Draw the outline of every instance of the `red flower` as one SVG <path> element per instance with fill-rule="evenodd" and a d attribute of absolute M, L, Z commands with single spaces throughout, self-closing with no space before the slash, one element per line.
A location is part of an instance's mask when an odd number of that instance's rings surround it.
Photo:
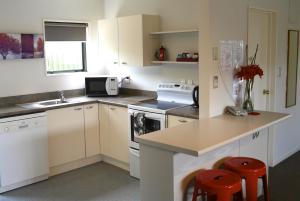
<path fill-rule="evenodd" d="M 263 75 L 263 71 L 260 67 L 259 65 L 255 64 L 250 64 L 252 65 L 241 66 L 239 70 L 235 73 L 235 76 L 240 79 L 249 80 L 253 80 L 256 75 L 259 75 L 260 77 L 260 79 Z"/>

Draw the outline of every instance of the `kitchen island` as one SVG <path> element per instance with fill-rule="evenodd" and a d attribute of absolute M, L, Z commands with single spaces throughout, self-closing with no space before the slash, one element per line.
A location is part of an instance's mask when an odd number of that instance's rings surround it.
<path fill-rule="evenodd" d="M 262 160 L 267 163 L 268 129 L 269 127 L 290 117 L 291 115 L 271 112 L 264 112 L 260 111 L 260 115 L 239 117 L 228 115 L 222 115 L 212 118 L 207 118 L 201 119 L 179 126 L 155 132 L 138 138 L 140 145 L 140 160 L 141 180 L 140 184 L 141 190 L 141 201 L 179 201 L 186 200 L 186 189 L 193 179 L 197 170 L 218 167 L 224 158 L 231 156 L 254 156 L 246 153 L 250 150 L 246 138 L 250 136 L 253 140 L 261 135 L 263 140 L 264 138 L 267 143 L 256 143 L 253 152 L 257 152 L 257 150 L 266 155 Z"/>

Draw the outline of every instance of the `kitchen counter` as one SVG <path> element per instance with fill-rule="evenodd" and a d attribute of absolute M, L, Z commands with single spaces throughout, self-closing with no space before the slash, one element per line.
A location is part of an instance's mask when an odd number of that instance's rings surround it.
<path fill-rule="evenodd" d="M 249 115 L 244 117 L 234 116 L 226 114 L 211 118 L 200 119 L 197 121 L 191 122 L 180 126 L 159 131 L 146 135 L 141 136 L 137 138 L 137 141 L 142 144 L 148 145 L 174 152 L 183 153 L 195 156 L 198 156 L 204 153 L 230 143 L 262 129 L 284 120 L 290 117 L 291 115 L 271 112 L 259 112 L 262 114 L 255 116 Z"/>
<path fill-rule="evenodd" d="M 250 115 L 242 117 L 234 116 L 226 114 L 211 118 L 204 118 L 149 134 L 137 137 L 137 140 L 140 144 L 140 178 L 141 201 L 178 201 L 187 200 L 190 184 L 193 184 L 194 178 L 197 172 L 201 169 L 219 168 L 223 160 L 229 157 L 238 156 L 254 157 L 263 160 L 259 157 L 267 158 L 268 152 L 269 127 L 290 117 L 290 115 L 278 113 L 260 111 L 261 115 L 253 116 Z M 264 160 L 268 167 L 268 159 Z"/>
<path fill-rule="evenodd" d="M 182 117 L 190 118 L 195 119 L 199 119 L 199 108 L 196 108 L 192 106 L 187 106 L 185 107 L 172 109 L 167 111 L 167 115 L 172 115 Z"/>
<path fill-rule="evenodd" d="M 4 118 L 9 117 L 22 115 L 40 112 L 43 112 L 49 110 L 67 107 L 79 105 L 84 104 L 97 103 L 97 102 L 101 103 L 114 105 L 122 107 L 127 107 L 129 103 L 130 104 L 138 103 L 136 102 L 152 99 L 155 97 L 148 96 L 122 95 L 123 96 L 111 97 L 95 97 L 95 98 L 83 96 L 71 98 L 66 99 L 71 101 L 70 102 L 70 103 L 60 105 L 56 105 L 45 107 L 38 108 L 32 105 L 32 103 L 28 103 L 26 108 L 23 107 L 18 105 L 5 107 L 0 107 L 0 118 Z"/>

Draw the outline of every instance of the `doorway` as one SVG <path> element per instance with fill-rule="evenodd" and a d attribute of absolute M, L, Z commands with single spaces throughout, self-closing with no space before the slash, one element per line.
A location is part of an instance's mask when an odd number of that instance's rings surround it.
<path fill-rule="evenodd" d="M 275 12 L 254 8 L 249 8 L 248 19 L 248 61 L 250 64 L 256 49 L 257 44 L 258 46 L 258 50 L 256 59 L 256 63 L 262 68 L 264 72 L 264 76 L 262 78 L 256 77 L 254 82 L 253 93 L 254 108 L 257 110 L 274 111 L 275 105 L 275 81 L 276 47 L 276 14 Z"/>

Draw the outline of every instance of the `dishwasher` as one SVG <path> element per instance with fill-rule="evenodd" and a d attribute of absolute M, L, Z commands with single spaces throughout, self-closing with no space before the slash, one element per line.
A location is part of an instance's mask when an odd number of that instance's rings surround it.
<path fill-rule="evenodd" d="M 6 118 L 0 119 L 0 193 L 2 193 L 19 187 L 47 179 L 49 174 L 48 157 L 48 145 L 47 122 L 46 113 L 38 113 Z"/>

